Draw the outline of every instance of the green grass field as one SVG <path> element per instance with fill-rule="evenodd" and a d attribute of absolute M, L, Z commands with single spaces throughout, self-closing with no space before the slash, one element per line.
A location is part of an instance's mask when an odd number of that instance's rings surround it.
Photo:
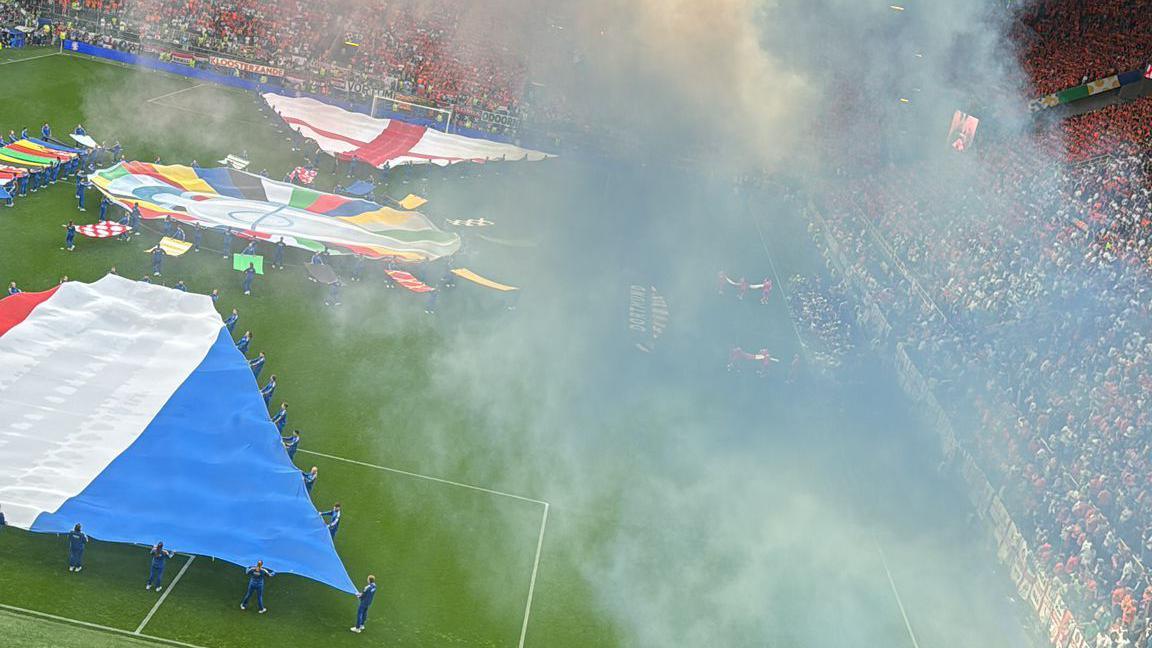
<path fill-rule="evenodd" d="M 691 258 L 713 264 L 695 276 L 678 270 L 678 257 L 640 260 L 631 247 L 639 237 L 665 249 L 680 236 L 674 215 L 712 210 L 708 194 L 668 181 L 667 191 L 644 197 L 646 213 L 670 215 L 641 224 L 627 207 L 633 187 L 611 171 L 588 174 L 580 161 L 404 171 L 388 179 L 389 195 L 421 194 L 433 216 L 495 219 L 489 240 L 469 238 L 466 260 L 478 272 L 526 289 L 517 311 L 507 311 L 502 297 L 462 284 L 428 316 L 419 297 L 387 286 L 378 270 L 346 289 L 341 308 L 324 308 L 325 288 L 306 282 L 300 263 L 258 279 L 252 297 L 239 294 L 240 275 L 210 250 L 167 260 L 162 282 L 185 281 L 193 291 L 221 290 L 220 310 L 240 309 L 240 328 L 254 331 L 253 353 L 263 351 L 303 439 L 296 464 L 321 468 L 313 497 L 319 507 L 342 501 L 346 515 L 336 545 L 355 583 L 375 573 L 382 584 L 365 635 L 350 634 L 356 601 L 323 585 L 288 575 L 270 581 L 266 616 L 236 610 L 245 582 L 238 566 L 180 556 L 165 577 L 182 576 L 163 601 L 142 587 L 149 565 L 143 548 L 97 542 L 89 548 L 83 574 L 66 572 L 64 539 L 7 529 L 0 533 L 0 645 L 115 646 L 175 642 L 197 646 L 313 645 L 506 646 L 1021 646 L 1004 621 L 1002 582 L 977 566 L 991 563 L 968 534 L 957 494 L 909 486 L 912 448 L 925 443 L 906 414 L 899 430 L 889 426 L 900 399 L 872 399 L 859 411 L 835 389 L 815 394 L 722 371 L 729 345 L 766 345 L 786 360 L 801 350 L 784 301 L 711 305 L 716 268 L 729 263 L 787 274 L 821 272 L 811 248 L 778 240 L 804 241 L 803 224 L 754 207 L 736 221 L 741 228 L 693 238 Z M 60 133 L 80 122 L 99 140 L 120 139 L 129 159 L 211 165 L 229 153 L 249 152 L 253 168 L 279 178 L 302 159 L 248 94 L 97 61 L 32 50 L 3 53 L 0 131 L 50 123 Z M 44 290 L 62 278 L 92 282 L 113 267 L 129 278 L 148 273 L 155 229 L 128 243 L 79 239 L 76 252 L 64 252 L 62 223 L 95 221 L 97 194 L 89 195 L 89 212 L 78 213 L 69 181 L 0 209 L 0 282 L 16 281 L 24 290 Z M 697 353 L 671 361 L 633 362 L 635 351 L 617 335 L 624 326 L 627 282 L 669 277 L 667 291 L 695 303 L 678 324 Z"/>

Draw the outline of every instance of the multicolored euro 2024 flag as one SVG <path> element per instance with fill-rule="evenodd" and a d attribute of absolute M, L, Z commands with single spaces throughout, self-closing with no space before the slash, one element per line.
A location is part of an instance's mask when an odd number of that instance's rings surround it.
<path fill-rule="evenodd" d="M 64 533 L 78 523 L 97 540 L 148 545 L 161 541 L 174 551 L 210 556 L 244 566 L 263 560 L 274 570 L 301 575 L 350 593 L 356 591 L 318 514 L 269 417 L 253 374 L 208 297 L 109 275 L 92 284 L 68 282 L 44 293 L 20 293 L 0 301 L 0 499 L 9 525 L 35 532 Z"/>
<path fill-rule="evenodd" d="M 410 261 L 428 261 L 451 255 L 460 248 L 460 239 L 457 234 L 440 230 L 419 212 L 392 209 L 369 201 L 316 191 L 229 168 L 195 168 L 178 165 L 158 165 L 139 162 L 124 162 L 90 175 L 93 185 L 112 200 L 126 209 L 138 204 L 142 216 L 147 219 L 170 217 L 180 221 L 217 229 L 230 228 L 239 235 L 272 243 L 282 238 L 287 245 L 313 251 L 329 250 L 333 254 L 359 254 L 371 258 L 394 257 Z"/>

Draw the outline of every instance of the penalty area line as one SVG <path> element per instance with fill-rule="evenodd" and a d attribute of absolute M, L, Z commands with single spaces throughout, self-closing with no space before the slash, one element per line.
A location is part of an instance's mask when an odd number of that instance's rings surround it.
<path fill-rule="evenodd" d="M 182 567 L 176 576 L 132 634 L 136 635 L 140 635 L 145 626 L 150 622 L 154 615 L 175 587 L 197 556 L 192 555 Z"/>
<path fill-rule="evenodd" d="M 199 645 L 151 635 L 139 634 L 123 629 L 56 615 L 43 612 L 0 603 L 0 609 L 26 616 L 49 620 L 65 624 L 87 628 L 139 640 L 149 641 L 159 644 L 184 648 L 207 648 Z"/>
<path fill-rule="evenodd" d="M 57 50 L 49 53 L 15 59 L 1 62 L 0 65 L 6 65 L 20 63 L 28 61 L 40 59 L 52 56 L 57 56 L 61 54 Z"/>
<path fill-rule="evenodd" d="M 346 458 L 314 451 L 300 449 L 298 452 L 371 468 L 435 482 L 509 498 L 541 505 L 546 508 L 550 505 L 544 501 L 523 496 L 441 478 L 384 466 Z"/>
<path fill-rule="evenodd" d="M 534 594 L 534 592 L 542 550 L 550 506 L 546 501 L 544 507 L 535 556 L 532 569 L 528 594 L 521 631 L 518 644 L 518 648 L 524 648 Z"/>
<path fill-rule="evenodd" d="M 150 103 L 156 103 L 160 100 L 202 87 L 206 84 L 198 83 L 197 84 L 152 98 L 147 100 Z"/>

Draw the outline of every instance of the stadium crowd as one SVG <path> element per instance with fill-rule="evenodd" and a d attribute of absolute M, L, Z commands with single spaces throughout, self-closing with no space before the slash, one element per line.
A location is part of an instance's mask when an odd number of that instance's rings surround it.
<path fill-rule="evenodd" d="M 1024 49 L 1023 67 L 1030 77 L 1037 95 L 1045 95 L 1090 81 L 1137 68 L 1147 62 L 1152 50 L 1146 35 L 1152 32 L 1152 18 L 1139 0 L 1101 0 L 1089 3 L 1072 0 L 1039 0 L 1024 5 L 1014 26 L 1014 38 Z"/>
<path fill-rule="evenodd" d="M 213 53 L 282 70 L 310 90 L 323 93 L 359 87 L 361 95 L 392 93 L 475 115 L 486 112 L 519 117 L 526 79 L 526 62 L 510 54 L 506 45 L 514 36 L 511 27 L 482 11 L 445 0 L 424 1 L 416 4 L 408 0 L 337 1 L 323 4 L 294 0 L 259 2 L 255 0 L 181 0 L 177 3 L 158 0 L 86 0 L 79 6 L 65 0 L 46 8 L 36 0 L 22 0 L 25 6 L 58 16 L 62 26 L 86 41 L 133 52 L 165 48 L 196 53 Z"/>
<path fill-rule="evenodd" d="M 1058 580 L 1091 646 L 1152 646 L 1152 580 L 1144 567 L 1152 558 L 1152 424 L 1147 405 L 1152 391 L 1152 341 L 1144 325 L 1151 313 L 1152 197 L 1148 184 L 1152 153 L 1146 124 L 1151 98 L 1067 121 L 1043 133 L 985 148 L 979 160 L 970 156 L 851 182 L 819 208 L 848 266 L 848 279 L 878 303 L 892 331 L 890 342 L 900 342 L 950 414 L 961 438 L 991 480 L 1046 569 Z M 1067 163 L 1055 164 L 1046 152 L 1067 140 Z"/>

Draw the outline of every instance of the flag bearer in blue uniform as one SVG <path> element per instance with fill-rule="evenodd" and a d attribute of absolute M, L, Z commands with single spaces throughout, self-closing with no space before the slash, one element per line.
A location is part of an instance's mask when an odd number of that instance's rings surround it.
<path fill-rule="evenodd" d="M 267 384 L 259 391 L 264 399 L 266 406 L 269 406 L 277 386 L 277 380 L 275 375 L 271 375 Z"/>
<path fill-rule="evenodd" d="M 248 267 L 244 272 L 244 278 L 242 284 L 243 295 L 250 295 L 252 285 L 256 271 L 253 263 L 250 263 Z"/>
<path fill-rule="evenodd" d="M 42 139 L 49 140 L 51 136 L 51 130 L 49 125 L 47 122 L 42 126 L 41 131 Z"/>
<path fill-rule="evenodd" d="M 255 594 L 259 613 L 264 614 L 267 610 L 263 603 L 263 595 L 265 579 L 275 576 L 274 572 L 264 566 L 262 561 L 257 561 L 255 566 L 248 568 L 246 573 L 249 578 L 248 588 L 240 604 L 240 609 L 245 611 L 252 595 Z"/>
<path fill-rule="evenodd" d="M 338 531 L 341 518 L 341 503 L 336 502 L 331 510 L 323 512 L 319 512 L 322 518 L 331 518 L 325 522 L 332 538 L 334 539 Z"/>
<path fill-rule="evenodd" d="M 91 539 L 82 531 L 81 526 L 78 522 L 72 531 L 68 534 L 69 548 L 69 571 L 78 572 L 82 570 L 82 560 L 85 546 Z"/>
<path fill-rule="evenodd" d="M 357 612 L 356 625 L 349 629 L 355 633 L 361 633 L 364 629 L 369 608 L 371 607 L 377 588 L 374 575 L 367 576 L 367 584 L 362 591 L 356 594 L 359 600 L 359 604 Z"/>
<path fill-rule="evenodd" d="M 249 361 L 249 365 L 253 373 L 255 378 L 258 378 L 266 362 L 266 355 L 260 351 L 257 357 Z"/>
<path fill-rule="evenodd" d="M 287 421 L 287 405 L 284 401 L 276 414 L 272 417 L 272 421 L 276 426 L 279 433 L 282 433 Z"/>
<path fill-rule="evenodd" d="M 139 235 L 140 233 L 139 229 L 142 216 L 137 203 L 133 203 L 129 215 L 129 225 L 133 230 L 134 234 Z"/>
<path fill-rule="evenodd" d="M 318 477 L 318 466 L 314 466 L 307 472 L 301 472 L 306 490 L 310 495 Z"/>
<path fill-rule="evenodd" d="M 237 341 L 236 345 L 239 350 L 246 356 L 252 339 L 252 335 L 251 331 L 245 331 L 244 335 Z"/>
<path fill-rule="evenodd" d="M 281 236 L 275 244 L 272 265 L 276 268 L 281 270 L 283 269 L 284 255 L 286 244 Z"/>
<path fill-rule="evenodd" d="M 164 258 L 166 254 L 158 243 L 152 252 L 152 267 L 154 276 L 161 276 L 162 266 Z"/>
<path fill-rule="evenodd" d="M 88 185 L 86 178 L 82 175 L 77 176 L 76 191 L 76 197 L 78 201 L 78 207 L 80 211 L 86 211 L 85 206 L 85 196 Z"/>
<path fill-rule="evenodd" d="M 66 233 L 65 249 L 68 251 L 73 251 L 75 247 L 74 241 L 76 234 L 76 227 L 73 221 L 69 221 L 67 225 L 65 225 Z"/>
<path fill-rule="evenodd" d="M 29 187 L 30 173 L 23 173 L 19 178 L 19 185 L 20 195 L 23 196 L 27 195 Z"/>
<path fill-rule="evenodd" d="M 107 210 L 111 202 L 107 197 L 103 197 L 100 203 L 99 210 L 99 220 L 102 222 L 107 221 Z"/>
<path fill-rule="evenodd" d="M 289 437 L 281 437 L 286 451 L 290 459 L 293 460 L 298 448 L 300 440 L 300 431 L 295 429 Z"/>
<path fill-rule="evenodd" d="M 167 560 L 173 557 L 174 553 L 165 549 L 163 542 L 159 542 L 150 550 L 151 562 L 150 574 L 146 585 L 146 590 L 150 590 L 153 586 L 158 593 L 162 588 L 162 578 Z"/>
<path fill-rule="evenodd" d="M 225 319 L 224 323 L 229 332 L 232 333 L 239 318 L 238 311 L 234 308 L 231 313 L 227 319 Z"/>

